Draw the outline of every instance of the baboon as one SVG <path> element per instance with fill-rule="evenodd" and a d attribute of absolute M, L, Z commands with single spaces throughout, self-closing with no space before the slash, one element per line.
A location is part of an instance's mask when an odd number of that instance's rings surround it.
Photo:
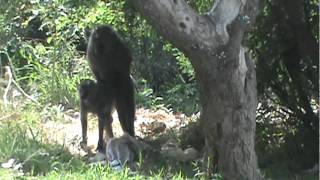
<path fill-rule="evenodd" d="M 109 139 L 107 143 L 106 152 L 107 158 L 111 166 L 114 167 L 119 166 L 117 167 L 123 168 L 126 164 L 131 170 L 135 170 L 137 168 L 135 162 L 137 159 L 138 161 L 138 156 L 143 149 L 144 145 L 136 139 L 125 133 L 123 136 L 117 138 L 113 138 Z"/>
<path fill-rule="evenodd" d="M 111 103 L 113 102 L 118 113 L 119 120 L 123 130 L 131 136 L 135 136 L 134 127 L 135 110 L 134 95 L 134 91 L 133 84 L 132 80 L 130 76 L 130 71 L 132 59 L 131 53 L 129 49 L 126 45 L 119 37 L 113 29 L 109 26 L 105 25 L 101 25 L 94 29 L 89 38 L 89 42 L 87 48 L 87 55 L 90 66 L 93 73 L 97 81 L 97 84 L 107 84 L 108 88 L 104 92 L 106 97 L 113 99 L 115 101 L 109 101 L 106 103 Z M 111 107 L 111 105 L 106 105 L 106 107 Z"/>
<path fill-rule="evenodd" d="M 89 112 L 96 114 L 98 116 L 99 136 L 97 150 L 102 153 L 105 149 L 105 145 L 103 137 L 103 132 L 105 128 L 108 139 L 113 137 L 112 124 L 113 119 L 112 115 L 114 100 L 114 91 L 113 87 L 108 84 L 103 84 L 94 82 L 94 80 L 86 79 L 81 81 L 79 86 L 80 104 L 80 117 L 82 128 L 82 145 L 87 145 L 87 116 Z"/>

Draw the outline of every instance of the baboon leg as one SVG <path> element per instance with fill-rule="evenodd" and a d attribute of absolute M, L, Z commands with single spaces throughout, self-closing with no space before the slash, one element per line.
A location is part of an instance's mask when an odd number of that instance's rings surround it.
<path fill-rule="evenodd" d="M 80 116 L 82 131 L 82 139 L 81 146 L 86 145 L 87 145 L 87 115 L 88 113 L 85 106 L 82 104 L 81 103 L 80 112 Z"/>
<path fill-rule="evenodd" d="M 115 136 L 113 134 L 112 125 L 113 119 L 111 113 L 110 114 L 107 119 L 107 121 L 105 125 L 106 125 L 106 131 L 107 141 Z"/>
<path fill-rule="evenodd" d="M 122 128 L 125 133 L 126 131 L 129 135 L 133 136 L 135 135 L 134 126 L 135 112 L 134 93 L 133 88 L 133 84 L 130 78 L 128 76 L 128 79 L 122 82 L 121 86 L 116 93 L 116 107 L 118 114 L 119 120 Z"/>
<path fill-rule="evenodd" d="M 98 151 L 102 153 L 104 153 L 105 149 L 105 144 L 103 136 L 104 128 L 106 125 L 106 117 L 104 113 L 99 113 L 98 116 L 98 120 L 99 132 L 99 136 L 97 150 Z"/>

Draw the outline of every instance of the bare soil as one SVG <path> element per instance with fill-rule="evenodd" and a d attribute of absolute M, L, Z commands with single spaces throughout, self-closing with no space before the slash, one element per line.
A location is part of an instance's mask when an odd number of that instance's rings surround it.
<path fill-rule="evenodd" d="M 187 125 L 194 118 L 187 117 L 183 114 L 174 114 L 170 112 L 163 110 L 152 110 L 140 108 L 136 110 L 136 118 L 135 125 L 136 135 L 143 138 L 155 136 L 164 133 L 169 130 L 176 130 L 183 126 Z M 53 121 L 49 121 L 43 124 L 43 127 L 46 133 L 46 141 L 49 143 L 55 143 L 63 145 L 68 148 L 71 153 L 82 156 L 88 154 L 80 148 L 81 134 L 81 125 L 79 117 L 79 112 L 72 110 L 65 113 L 65 121 L 61 122 Z M 97 116 L 90 115 L 88 119 L 88 147 L 91 151 L 95 149 L 98 141 L 98 137 Z M 121 136 L 123 133 L 115 111 L 113 114 L 113 129 L 115 137 Z"/>

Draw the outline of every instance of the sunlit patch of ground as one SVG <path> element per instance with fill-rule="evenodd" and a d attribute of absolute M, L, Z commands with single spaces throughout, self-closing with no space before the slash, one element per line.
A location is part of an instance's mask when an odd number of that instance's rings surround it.
<path fill-rule="evenodd" d="M 135 128 L 137 136 L 143 137 L 152 135 L 162 133 L 168 130 L 176 129 L 189 123 L 192 118 L 189 118 L 182 114 L 174 114 L 170 112 L 166 112 L 165 110 L 152 110 L 140 108 L 136 112 Z M 57 143 L 65 146 L 74 154 L 78 154 L 82 156 L 86 154 L 79 146 L 81 139 L 81 123 L 79 117 L 79 112 L 72 111 L 67 113 L 65 120 L 65 122 L 54 121 L 50 121 L 46 122 L 42 125 L 45 130 L 46 140 L 49 143 Z M 88 146 L 91 150 L 95 150 L 98 140 L 98 128 L 97 117 L 91 114 L 88 118 Z M 116 111 L 113 114 L 113 132 L 116 137 L 121 136 L 123 132 L 120 125 Z"/>

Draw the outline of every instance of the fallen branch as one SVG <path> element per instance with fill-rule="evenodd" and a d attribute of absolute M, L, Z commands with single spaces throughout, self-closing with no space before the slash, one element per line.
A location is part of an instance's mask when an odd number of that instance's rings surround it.
<path fill-rule="evenodd" d="M 5 92 L 3 96 L 4 102 L 5 105 L 9 103 L 8 102 L 7 95 L 11 85 L 13 83 L 17 88 L 24 96 L 32 101 L 37 104 L 39 104 L 36 100 L 25 92 L 18 84 L 14 79 L 13 76 L 11 69 L 9 66 L 5 66 L 4 69 L 5 67 L 5 79 L 8 80 L 8 84 L 5 90 Z"/>
<path fill-rule="evenodd" d="M 17 113 L 13 113 L 2 117 L 0 117 L 0 121 L 5 120 L 15 115 Z"/>
<path fill-rule="evenodd" d="M 4 77 L 6 81 L 7 79 L 8 83 L 4 93 L 3 98 L 4 104 L 7 105 L 8 103 L 7 95 L 9 90 L 12 83 L 12 74 L 9 66 L 5 66 L 4 69 L 5 67 L 5 72 Z"/>

